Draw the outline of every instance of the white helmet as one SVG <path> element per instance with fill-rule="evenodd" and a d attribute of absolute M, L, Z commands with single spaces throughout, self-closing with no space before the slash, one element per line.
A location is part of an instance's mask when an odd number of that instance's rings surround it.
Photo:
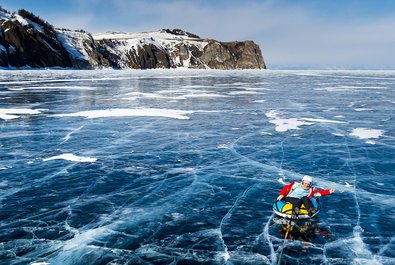
<path fill-rule="evenodd" d="M 305 175 L 304 177 L 303 175 L 302 182 L 307 182 L 312 183 L 312 177 L 308 175 Z"/>

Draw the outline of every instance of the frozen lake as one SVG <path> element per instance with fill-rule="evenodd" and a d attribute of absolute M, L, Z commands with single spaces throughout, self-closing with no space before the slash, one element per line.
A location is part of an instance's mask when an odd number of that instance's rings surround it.
<path fill-rule="evenodd" d="M 395 72 L 341 71 L 190 71 L 160 70 L 134 71 L 38 71 L 0 71 L 0 264 L 277 264 L 283 246 L 282 264 L 395 264 Z M 317 188 L 337 188 L 336 194 L 321 199 L 322 210 L 314 220 L 291 233 L 291 238 L 285 241 L 283 227 L 274 221 L 272 204 L 284 184 L 301 178 L 304 174 L 312 175 Z"/>

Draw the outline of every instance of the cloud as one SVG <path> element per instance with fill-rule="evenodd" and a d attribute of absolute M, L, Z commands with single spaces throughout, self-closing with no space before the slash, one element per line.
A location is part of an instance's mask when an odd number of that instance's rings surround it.
<path fill-rule="evenodd" d="M 395 15 L 372 21 L 366 20 L 344 21 L 318 21 L 309 15 L 302 19 L 294 21 L 293 25 L 284 25 L 277 33 L 267 37 L 266 47 L 269 51 L 268 54 L 277 64 L 324 65 L 330 65 L 344 67 L 385 68 L 390 67 L 394 67 L 395 55 L 392 51 L 395 43 L 395 36 L 389 32 L 395 27 Z"/>

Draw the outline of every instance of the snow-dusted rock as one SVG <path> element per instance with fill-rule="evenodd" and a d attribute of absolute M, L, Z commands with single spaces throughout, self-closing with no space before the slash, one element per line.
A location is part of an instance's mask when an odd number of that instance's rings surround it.
<path fill-rule="evenodd" d="M 73 31 L 65 29 L 58 29 L 56 30 L 58 38 L 69 53 L 69 57 L 74 68 L 84 69 L 89 68 L 110 67 L 109 61 L 99 52 L 97 44 L 90 33 L 83 31 Z"/>
<path fill-rule="evenodd" d="M 20 12 L 21 15 L 12 15 L 2 10 L 0 17 L 1 32 L 0 35 L 0 45 L 2 46 L 0 49 L 0 67 L 31 67 L 35 68 L 50 67 L 71 67 L 70 59 L 68 61 L 68 54 L 61 42 L 57 39 L 56 34 L 52 26 L 43 21 L 33 21 L 26 16 L 26 13 Z"/>
<path fill-rule="evenodd" d="M 114 66 L 121 68 L 136 68 L 140 69 L 151 68 L 201 68 L 224 69 L 261 69 L 265 68 L 264 61 L 259 46 L 251 41 L 237 42 L 221 42 L 214 40 L 202 39 L 196 35 L 177 29 L 173 30 L 165 29 L 157 32 L 133 33 L 106 33 L 94 34 L 93 36 Z"/>
<path fill-rule="evenodd" d="M 0 67 L 30 67 L 34 68 L 57 67 L 65 67 L 81 69 L 87 69 L 109 67 L 125 69 L 129 68 L 138 69 L 165 68 L 200 68 L 223 69 L 266 69 L 265 64 L 259 46 L 252 41 L 230 42 L 220 42 L 215 40 L 203 39 L 196 35 L 180 29 L 164 29 L 160 31 L 139 33 L 124 33 L 118 32 L 91 34 L 82 30 L 74 31 L 63 29 L 55 29 L 47 22 L 24 10 L 20 10 L 17 15 L 4 10 L 0 10 Z"/>

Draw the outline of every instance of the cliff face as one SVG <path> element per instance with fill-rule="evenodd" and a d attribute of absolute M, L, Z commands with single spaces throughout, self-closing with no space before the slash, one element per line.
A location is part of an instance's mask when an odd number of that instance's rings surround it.
<path fill-rule="evenodd" d="M 68 61 L 68 54 L 61 42 L 57 39 L 56 32 L 52 29 L 44 25 L 40 25 L 36 23 L 28 23 L 28 21 L 19 16 L 17 18 L 1 21 L 0 32 L 0 66 L 5 67 L 9 66 L 16 67 L 22 67 L 29 66 L 34 68 L 37 67 L 71 67 L 70 59 Z"/>
<path fill-rule="evenodd" d="M 178 29 L 144 33 L 115 33 L 93 34 L 83 31 L 72 31 L 64 29 L 55 29 L 49 24 L 25 10 L 19 11 L 18 15 L 9 13 L 4 10 L 0 10 L 0 67 L 11 68 L 29 67 L 38 68 L 55 67 L 85 69 L 99 68 L 103 67 L 143 69 L 161 68 L 230 69 L 262 69 L 266 68 L 259 46 L 252 41 L 230 42 L 221 42 L 214 40 L 203 39 L 196 35 Z"/>
<path fill-rule="evenodd" d="M 93 39 L 91 34 L 84 31 L 72 31 L 64 29 L 57 29 L 57 36 L 64 46 L 68 53 L 68 57 L 71 62 L 73 68 L 81 69 L 85 69 L 105 67 L 110 67 L 110 63 L 108 59 L 99 51 L 99 47 L 94 39 Z"/>
<path fill-rule="evenodd" d="M 96 34 L 92 36 L 97 42 L 102 52 L 109 60 L 114 67 L 123 68 L 145 69 L 148 68 L 185 68 L 236 69 L 266 69 L 265 64 L 259 46 L 252 41 L 236 42 L 221 42 L 213 40 L 202 39 L 195 35 L 181 30 L 163 30 L 159 32 L 139 33 L 114 33 Z"/>
<path fill-rule="evenodd" d="M 205 48 L 201 58 L 210 68 L 219 69 L 262 69 L 266 68 L 259 46 L 252 41 L 236 42 L 222 42 L 210 41 Z"/>

